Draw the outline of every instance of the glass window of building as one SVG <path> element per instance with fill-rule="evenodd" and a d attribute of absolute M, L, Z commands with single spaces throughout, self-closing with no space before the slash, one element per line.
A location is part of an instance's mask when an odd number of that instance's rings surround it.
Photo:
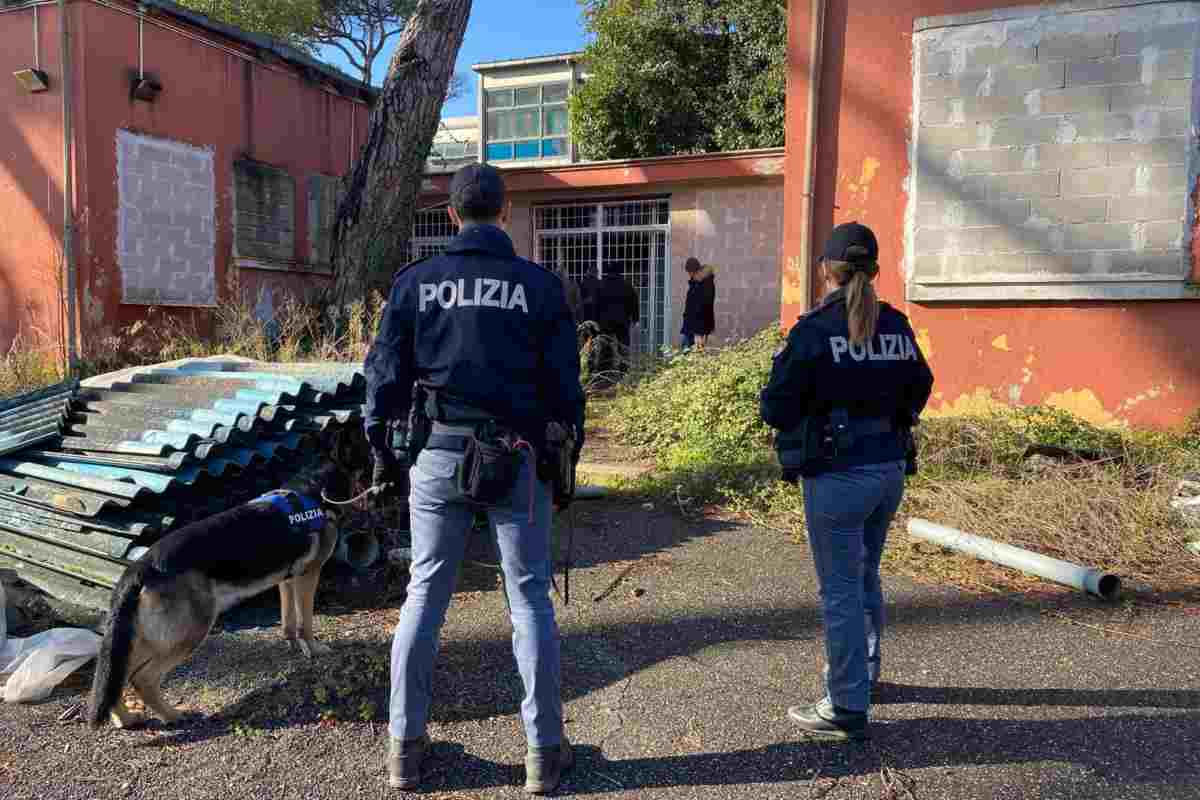
<path fill-rule="evenodd" d="M 569 130 L 567 106 L 568 82 L 536 86 L 493 90 L 486 93 L 486 155 L 488 161 L 510 161 L 560 157 L 567 155 Z"/>

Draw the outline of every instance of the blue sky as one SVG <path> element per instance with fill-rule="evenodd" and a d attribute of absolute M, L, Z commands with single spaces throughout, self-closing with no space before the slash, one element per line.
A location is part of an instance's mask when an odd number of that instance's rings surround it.
<path fill-rule="evenodd" d="M 522 58 L 573 51 L 583 48 L 585 37 L 579 3 L 575 0 L 475 0 L 462 47 L 459 52 L 456 70 L 466 78 L 466 91 L 462 97 L 446 105 L 444 116 L 476 114 L 476 86 L 470 66 L 479 62 Z M 381 56 L 375 67 L 375 83 L 382 83 L 397 37 L 388 42 L 391 46 Z M 341 53 L 331 48 L 326 48 L 323 58 L 351 74 L 356 74 Z"/>

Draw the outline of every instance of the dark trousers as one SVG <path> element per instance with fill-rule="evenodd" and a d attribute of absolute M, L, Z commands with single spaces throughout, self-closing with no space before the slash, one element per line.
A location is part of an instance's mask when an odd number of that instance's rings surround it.
<path fill-rule="evenodd" d="M 592 376 L 604 384 L 612 384 L 620 381 L 628 368 L 629 351 L 631 340 L 630 329 L 628 325 L 617 326 L 605 325 L 600 327 L 599 337 L 592 340 L 589 368 Z"/>

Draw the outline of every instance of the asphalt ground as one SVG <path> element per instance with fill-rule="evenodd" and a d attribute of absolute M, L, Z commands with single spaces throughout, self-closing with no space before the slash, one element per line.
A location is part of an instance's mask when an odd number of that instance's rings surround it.
<path fill-rule="evenodd" d="M 823 654 L 816 582 L 806 549 L 779 534 L 720 519 L 682 520 L 673 508 L 579 502 L 570 606 L 559 605 L 568 729 L 579 762 L 559 794 L 603 798 L 920 798 L 1197 798 L 1200 787 L 1200 613 L 1182 605 L 1117 604 L 1065 596 L 1049 613 L 1016 597 L 975 595 L 895 578 L 885 580 L 890 620 L 884 647 L 884 687 L 874 711 L 871 742 L 840 746 L 806 740 L 786 717 L 786 706 L 819 698 Z M 376 588 L 355 598 L 321 595 L 319 635 L 335 647 L 333 655 L 311 663 L 287 652 L 270 598 L 236 615 L 166 682 L 166 698 L 200 712 L 185 723 L 126 732 L 58 721 L 83 695 L 68 686 L 40 706 L 0 706 L 0 798 L 293 798 L 404 797 L 385 785 L 387 662 L 404 573 L 396 569 L 383 596 Z M 435 798 L 522 798 L 524 740 L 519 718 L 520 686 L 512 660 L 509 629 L 497 574 L 486 566 L 468 565 L 442 635 L 431 734 L 437 742 L 422 795 Z M 489 551 L 480 541 L 471 558 L 485 562 Z"/>

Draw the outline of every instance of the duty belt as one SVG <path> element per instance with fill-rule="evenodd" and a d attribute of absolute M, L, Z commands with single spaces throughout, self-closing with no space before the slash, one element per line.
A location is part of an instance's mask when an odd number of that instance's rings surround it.
<path fill-rule="evenodd" d="M 894 429 L 891 421 L 886 418 L 858 418 L 850 417 L 848 426 L 850 431 L 857 435 L 862 436 L 878 435 L 882 434 L 891 433 Z"/>
<path fill-rule="evenodd" d="M 426 446 L 429 449 L 443 450 L 455 452 L 465 452 L 469 441 L 473 438 L 476 432 L 475 426 L 452 425 L 433 421 Z"/>

